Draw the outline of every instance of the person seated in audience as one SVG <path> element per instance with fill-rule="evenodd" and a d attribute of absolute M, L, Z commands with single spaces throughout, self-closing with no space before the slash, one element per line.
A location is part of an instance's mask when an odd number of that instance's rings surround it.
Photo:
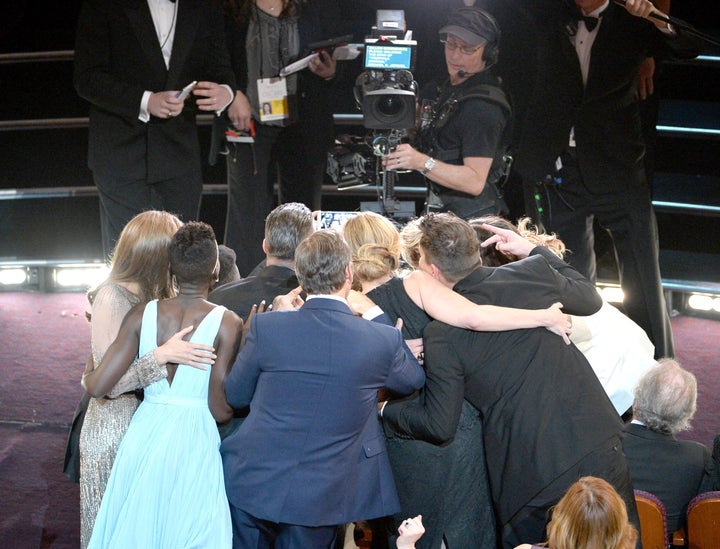
<path fill-rule="evenodd" d="M 236 262 L 236 254 L 234 250 L 224 245 L 218 245 L 218 249 L 220 266 L 220 270 L 218 280 L 213 286 L 212 290 L 228 283 L 237 281 L 241 279 L 239 271 Z"/>
<path fill-rule="evenodd" d="M 638 535 L 637 530 L 629 523 L 625 503 L 614 488 L 603 479 L 586 475 L 570 486 L 566 493 L 553 509 L 551 520 L 547 527 L 548 541 L 542 546 L 551 549 L 631 549 L 635 547 Z M 542 549 L 539 545 L 521 544 L 515 549 Z"/>
<path fill-rule="evenodd" d="M 694 375 L 681 367 L 677 361 L 672 359 L 661 359 L 656 366 L 648 371 L 640 380 L 635 391 L 632 422 L 626 426 L 623 439 L 623 448 L 626 455 L 634 488 L 652 493 L 660 499 L 666 508 L 668 532 L 673 532 L 685 526 L 685 515 L 688 503 L 695 496 L 703 492 L 720 489 L 717 479 L 717 469 L 708 449 L 698 442 L 677 440 L 676 436 L 680 431 L 688 430 L 697 405 L 697 382 Z"/>
<path fill-rule="evenodd" d="M 634 388 L 641 376 L 655 364 L 654 347 L 646 333 L 637 324 L 611 304 L 604 302 L 601 309 L 593 315 L 572 317 L 573 328 L 570 338 L 588 360 L 616 410 L 626 421 L 630 420 Z M 481 243 L 490 238 L 493 234 L 484 224 L 514 231 L 537 245 L 548 249 L 562 259 L 566 251 L 565 244 L 556 235 L 540 233 L 532 226 L 529 218 L 521 218 L 516 226 L 506 219 L 496 216 L 485 216 L 470 220 Z M 512 254 L 499 249 L 494 245 L 479 248 L 484 265 L 489 267 L 504 265 L 520 259 Z"/>

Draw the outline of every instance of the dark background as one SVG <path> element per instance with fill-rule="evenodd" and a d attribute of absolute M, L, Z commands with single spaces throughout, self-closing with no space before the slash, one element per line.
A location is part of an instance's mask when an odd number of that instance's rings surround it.
<path fill-rule="evenodd" d="M 72 88 L 72 60 L 0 64 L 0 261 L 18 259 L 101 259 L 97 197 L 81 191 L 92 187 L 92 176 L 86 165 L 87 131 L 84 127 L 10 131 L 1 127 L 10 121 L 86 117 L 89 109 Z M 720 206 L 720 139 L 659 137 L 657 149 L 656 198 Z M 0 60 L 5 53 L 72 50 L 81 0 L 26 0 L 5 3 L 0 20 Z M 418 43 L 418 62 L 414 75 L 420 84 L 445 73 L 441 48 L 437 40 L 437 28 L 444 22 L 446 13 L 461 1 L 441 0 L 416 0 L 383 2 L 376 0 L 339 0 L 344 18 L 338 22 L 337 34 L 352 33 L 358 42 L 371 30 L 377 8 L 402 9 Z M 664 65 L 656 93 L 661 99 L 660 122 L 720 129 L 720 64 Z M 657 209 L 665 271 L 678 268 L 692 271 L 702 267 L 704 280 L 720 281 L 720 218 L 716 215 L 689 215 L 682 211 Z M 674 0 L 671 14 L 697 26 L 702 31 L 720 38 L 720 4 L 713 0 Z M 345 63 L 334 101 L 335 113 L 358 113 L 352 97 L 353 80 L 360 70 L 358 62 Z M 223 194 L 205 194 L 200 218 L 212 224 L 219 236 L 224 232 L 225 198 Z M 2 200 L 14 189 L 79 188 L 81 196 L 59 196 Z M 343 195 L 327 193 L 323 198 L 323 209 L 358 209 L 360 200 L 373 200 L 348 191 Z M 225 174 L 223 162 L 213 168 L 204 164 L 205 184 L 224 184 Z M 201 141 L 206 148 L 209 143 L 209 127 L 200 127 Z M 418 185 L 417 177 L 405 177 L 398 185 Z M 720 49 L 709 45 L 705 53 L 718 55 Z M 362 128 L 338 128 L 338 133 L 349 131 L 362 132 Z"/>

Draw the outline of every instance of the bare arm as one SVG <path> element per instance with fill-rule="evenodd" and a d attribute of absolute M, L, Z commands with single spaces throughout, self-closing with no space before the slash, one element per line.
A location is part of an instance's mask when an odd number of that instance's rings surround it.
<path fill-rule="evenodd" d="M 115 398 L 121 394 L 143 388 L 161 379 L 167 378 L 167 363 L 188 365 L 203 370 L 212 365 L 216 357 L 212 346 L 202 344 L 184 340 L 185 336 L 193 330 L 194 326 L 188 326 L 175 334 L 163 344 L 135 360 L 118 382 L 106 395 L 110 398 Z"/>
<path fill-rule="evenodd" d="M 243 320 L 231 311 L 225 311 L 216 341 L 217 351 L 217 358 L 212 368 L 208 390 L 208 400 L 210 410 L 217 423 L 224 423 L 230 420 L 233 414 L 233 409 L 228 403 L 225 392 L 225 382 L 235 360 L 240 344 L 243 327 Z"/>
<path fill-rule="evenodd" d="M 136 356 L 138 351 L 140 331 L 145 304 L 141 304 L 131 309 L 124 319 L 117 337 L 104 354 L 101 364 L 92 371 L 86 371 L 83 375 L 81 383 L 84 389 L 93 397 L 101 397 L 107 394 L 127 371 Z"/>
<path fill-rule="evenodd" d="M 484 190 L 487 178 L 493 159 L 488 157 L 463 157 L 463 165 L 454 165 L 436 160 L 435 167 L 425 174 L 427 178 L 447 188 L 477 196 Z M 431 156 L 418 151 L 408 144 L 400 144 L 396 150 L 385 158 L 383 163 L 386 168 L 394 170 L 410 170 L 424 171 L 425 163 Z"/>
<path fill-rule="evenodd" d="M 491 305 L 477 305 L 434 279 L 429 275 L 420 271 L 415 271 L 405 278 L 403 282 L 406 291 L 413 302 L 424 310 L 433 318 L 454 326 L 479 331 L 500 331 L 529 328 L 544 327 L 561 336 L 569 344 L 567 336 L 570 331 L 569 319 L 560 309 L 562 305 L 557 303 L 546 309 L 532 310 L 510 308 Z"/>

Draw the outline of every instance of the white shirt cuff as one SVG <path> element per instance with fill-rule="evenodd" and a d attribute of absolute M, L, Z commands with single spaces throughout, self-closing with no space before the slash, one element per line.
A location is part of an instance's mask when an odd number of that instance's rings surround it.
<path fill-rule="evenodd" d="M 381 315 L 385 313 L 383 311 L 379 306 L 375 305 L 366 311 L 361 317 L 368 320 L 372 320 Z"/>
<path fill-rule="evenodd" d="M 153 93 L 149 91 L 145 91 L 142 96 L 140 110 L 138 118 L 141 122 L 147 123 L 150 119 L 150 115 L 148 109 L 148 105 L 150 96 Z"/>
<path fill-rule="evenodd" d="M 382 404 L 381 408 L 379 410 L 378 414 L 381 419 L 383 417 L 383 413 L 388 401 L 384 401 Z"/>

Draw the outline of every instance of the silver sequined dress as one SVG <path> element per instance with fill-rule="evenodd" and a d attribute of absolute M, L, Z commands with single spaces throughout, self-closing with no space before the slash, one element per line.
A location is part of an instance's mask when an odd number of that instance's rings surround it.
<path fill-rule="evenodd" d="M 139 403 L 138 397 L 132 392 L 168 376 L 165 366 L 159 366 L 151 352 L 137 359 L 108 395 L 113 398 L 91 399 L 85 417 L 80 437 L 80 492 L 81 548 L 87 547 L 119 444 Z M 120 285 L 113 284 L 103 287 L 98 291 L 92 306 L 92 351 L 95 369 L 99 365 L 105 352 L 116 336 L 125 314 L 140 301 L 139 297 Z"/>

